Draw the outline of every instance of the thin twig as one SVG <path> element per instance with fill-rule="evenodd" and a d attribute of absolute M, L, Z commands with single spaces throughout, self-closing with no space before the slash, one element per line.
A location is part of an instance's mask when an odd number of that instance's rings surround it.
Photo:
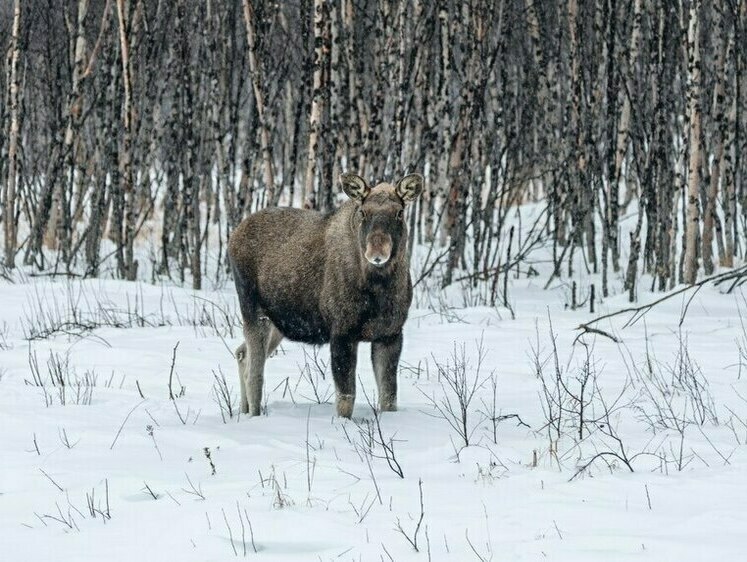
<path fill-rule="evenodd" d="M 180 342 L 178 340 L 173 349 L 172 354 L 172 359 L 170 367 L 169 378 L 168 383 L 169 395 L 169 399 L 174 400 L 174 397 L 172 389 L 172 384 L 175 364 L 177 348 L 178 348 Z"/>
<path fill-rule="evenodd" d="M 230 542 L 231 545 L 235 556 L 239 556 L 235 546 L 231 528 L 226 515 L 225 511 L 222 507 L 222 511 L 225 523 L 228 530 Z"/>
<path fill-rule="evenodd" d="M 146 401 L 142 399 L 142 401 L 135 405 L 128 413 L 121 424 L 117 433 L 115 437 L 110 446 L 110 450 L 112 450 L 118 439 L 127 421 L 133 412 L 141 405 Z"/>
<path fill-rule="evenodd" d="M 53 479 L 52 479 L 50 475 L 43 470 L 43 469 L 39 468 L 39 470 L 54 486 L 58 488 L 59 491 L 64 491 L 64 489 Z"/>
<path fill-rule="evenodd" d="M 399 520 L 397 522 L 396 530 L 401 533 L 412 546 L 416 552 L 419 552 L 418 543 L 418 534 L 424 518 L 424 508 L 422 484 L 422 479 L 419 479 L 418 484 L 419 488 L 420 508 L 420 515 L 418 521 L 414 530 L 412 538 L 404 531 Z"/>

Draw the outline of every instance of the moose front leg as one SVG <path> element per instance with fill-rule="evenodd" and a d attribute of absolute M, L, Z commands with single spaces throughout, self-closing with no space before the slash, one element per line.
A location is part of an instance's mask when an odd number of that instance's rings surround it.
<path fill-rule="evenodd" d="M 357 342 L 344 338 L 333 338 L 330 343 L 332 373 L 336 390 L 336 411 L 338 416 L 349 418 L 352 416 L 355 398 L 356 379 Z"/>
<path fill-rule="evenodd" d="M 396 336 L 372 342 L 371 350 L 372 362 L 379 393 L 379 407 L 381 411 L 397 411 L 397 370 L 402 347 L 403 336 L 399 332 Z"/>

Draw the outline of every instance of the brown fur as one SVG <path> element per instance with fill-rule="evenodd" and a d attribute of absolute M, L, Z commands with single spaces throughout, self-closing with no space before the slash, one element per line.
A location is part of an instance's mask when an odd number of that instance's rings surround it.
<path fill-rule="evenodd" d="M 336 387 L 338 415 L 352 415 L 355 392 L 355 368 L 357 344 L 362 341 L 372 342 L 372 358 L 379 388 L 380 406 L 384 409 L 396 409 L 396 370 L 402 343 L 402 327 L 407 317 L 412 294 L 407 247 L 407 231 L 403 213 L 405 202 L 418 196 L 422 190 L 422 176 L 409 175 L 396 185 L 380 184 L 372 189 L 358 176 L 344 174 L 341 178 L 343 189 L 353 198 L 331 214 L 288 208 L 268 208 L 247 217 L 230 237 L 229 251 L 244 324 L 245 344 L 237 351 L 242 389 L 242 410 L 256 416 L 260 410 L 264 363 L 283 337 L 311 344 L 331 343 L 332 369 Z"/>

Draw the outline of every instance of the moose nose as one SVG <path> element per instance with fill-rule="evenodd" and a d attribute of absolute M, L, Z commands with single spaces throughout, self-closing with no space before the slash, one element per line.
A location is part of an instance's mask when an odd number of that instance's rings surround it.
<path fill-rule="evenodd" d="M 377 266 L 382 266 L 388 262 L 391 256 L 392 246 L 391 236 L 385 233 L 379 233 L 377 232 L 370 235 L 367 240 L 365 255 L 366 260 L 371 264 Z"/>
<path fill-rule="evenodd" d="M 367 255 L 366 257 L 367 261 L 373 265 L 377 266 L 381 266 L 387 263 L 389 259 L 389 256 L 377 255 Z"/>

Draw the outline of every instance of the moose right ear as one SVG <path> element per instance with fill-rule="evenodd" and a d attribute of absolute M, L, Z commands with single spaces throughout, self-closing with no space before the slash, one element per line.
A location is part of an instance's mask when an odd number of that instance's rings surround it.
<path fill-rule="evenodd" d="M 370 193 L 370 188 L 364 179 L 357 175 L 352 173 L 344 173 L 340 175 L 339 180 L 343 190 L 353 200 L 361 201 Z"/>

